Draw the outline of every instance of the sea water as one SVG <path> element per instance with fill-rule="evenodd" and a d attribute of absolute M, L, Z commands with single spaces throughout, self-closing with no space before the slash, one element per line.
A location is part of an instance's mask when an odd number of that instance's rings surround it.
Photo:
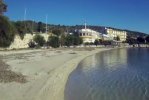
<path fill-rule="evenodd" d="M 65 100 L 149 100 L 149 49 L 147 48 L 131 48 L 127 49 L 120 49 L 102 52 L 89 57 L 88 57 L 81 62 L 76 69 L 71 74 L 66 85 L 65 92 Z"/>

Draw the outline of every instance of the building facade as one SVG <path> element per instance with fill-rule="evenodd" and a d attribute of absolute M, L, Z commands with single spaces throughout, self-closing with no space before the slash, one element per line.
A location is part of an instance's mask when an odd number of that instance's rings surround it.
<path fill-rule="evenodd" d="M 95 31 L 90 29 L 85 28 L 80 30 L 79 31 L 79 36 L 83 39 L 83 43 L 94 43 L 96 39 L 101 39 L 102 38 L 101 33 Z"/>
<path fill-rule="evenodd" d="M 113 40 L 117 40 L 117 38 L 119 38 L 118 41 L 122 41 L 120 42 L 126 41 L 127 36 L 127 32 L 125 31 L 118 30 L 107 28 L 106 27 L 106 32 L 108 36 L 111 36 L 109 37 Z"/>

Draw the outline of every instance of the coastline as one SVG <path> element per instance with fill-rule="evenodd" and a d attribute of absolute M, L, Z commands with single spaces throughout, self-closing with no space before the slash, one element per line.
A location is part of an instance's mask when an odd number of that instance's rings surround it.
<path fill-rule="evenodd" d="M 10 83 L 0 83 L 0 96 L 2 100 L 50 100 L 48 99 L 55 100 L 64 100 L 64 94 L 65 86 L 67 82 L 67 80 L 70 74 L 78 65 L 81 61 L 87 57 L 100 52 L 103 51 L 108 50 L 115 49 L 117 48 L 96 48 L 92 50 L 84 50 L 86 49 L 80 50 L 75 50 L 71 49 L 65 50 L 50 50 L 52 51 L 46 50 L 36 51 L 33 56 L 32 53 L 21 51 L 25 53 L 26 58 L 20 58 L 13 60 L 12 59 L 14 58 L 5 58 L 4 61 L 10 66 L 13 71 L 21 73 L 27 77 L 27 83 L 22 84 L 14 82 Z M 27 58 L 28 59 L 30 59 L 24 62 L 20 62 Z M 12 53 L 7 53 L 2 56 L 8 55 L 7 56 L 11 54 Z M 45 65 L 42 69 L 40 65 Z M 14 91 L 13 93 L 10 91 Z M 1 52 L 0 55 L 2 54 Z M 34 61 L 29 61 L 32 60 Z M 25 67 L 28 66 L 30 67 Z"/>
<path fill-rule="evenodd" d="M 78 65 L 81 61 L 87 57 L 100 52 L 107 50 L 111 50 L 113 48 L 103 48 L 105 49 L 101 48 L 103 49 L 98 49 L 91 52 L 90 54 L 86 52 L 87 53 L 81 54 L 80 53 L 79 57 L 76 57 L 76 58 L 69 61 L 54 72 L 52 74 L 53 78 L 50 79 L 55 79 L 55 82 L 54 80 L 52 84 L 51 81 L 48 82 L 40 92 L 38 96 L 35 100 L 43 100 L 41 99 L 48 100 L 50 99 L 55 100 L 64 100 L 64 94 L 65 86 L 67 82 L 69 76 L 73 70 L 75 70 Z M 51 88 L 55 90 L 52 90 L 54 92 L 51 92 L 51 89 L 49 92 L 44 92 L 48 86 L 52 86 L 53 87 Z M 43 95 L 48 95 L 48 97 L 44 97 Z M 63 73 L 58 73 L 62 71 L 63 71 Z M 60 79 L 60 83 L 59 81 Z M 51 93 L 49 93 L 50 91 Z"/>

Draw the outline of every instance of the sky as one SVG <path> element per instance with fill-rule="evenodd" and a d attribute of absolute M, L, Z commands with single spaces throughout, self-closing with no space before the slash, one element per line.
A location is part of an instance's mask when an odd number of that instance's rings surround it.
<path fill-rule="evenodd" d="M 88 25 L 96 25 L 113 27 L 123 29 L 128 29 L 133 31 L 137 31 L 144 32 L 149 34 L 149 0 L 5 0 L 5 1 L 8 6 L 8 11 L 4 14 L 7 16 L 12 20 L 16 21 L 19 20 L 23 20 L 24 18 L 24 13 L 26 8 L 26 19 L 28 20 L 32 20 L 46 22 L 46 14 L 48 17 L 48 23 L 51 24 L 72 25 L 83 25 L 85 21 Z"/>

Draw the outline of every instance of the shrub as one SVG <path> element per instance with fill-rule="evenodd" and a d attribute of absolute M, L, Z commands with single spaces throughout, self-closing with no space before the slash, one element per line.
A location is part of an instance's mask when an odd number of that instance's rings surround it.
<path fill-rule="evenodd" d="M 33 39 L 35 43 L 36 42 L 38 45 L 39 46 L 43 46 L 44 45 L 46 41 L 45 41 L 44 37 L 38 34 L 36 35 L 35 35 Z"/>
<path fill-rule="evenodd" d="M 67 35 L 65 39 L 65 45 L 68 46 L 68 47 L 73 45 L 74 46 L 82 44 L 83 42 L 82 38 L 78 37 L 80 36 L 71 35 Z"/>
<path fill-rule="evenodd" d="M 54 48 L 58 48 L 60 45 L 60 41 L 58 37 L 56 36 L 50 36 L 48 39 L 48 40 L 47 44 L 52 47 Z"/>
<path fill-rule="evenodd" d="M 29 48 L 35 48 L 36 46 L 35 42 L 34 41 L 30 41 L 28 44 Z"/>

